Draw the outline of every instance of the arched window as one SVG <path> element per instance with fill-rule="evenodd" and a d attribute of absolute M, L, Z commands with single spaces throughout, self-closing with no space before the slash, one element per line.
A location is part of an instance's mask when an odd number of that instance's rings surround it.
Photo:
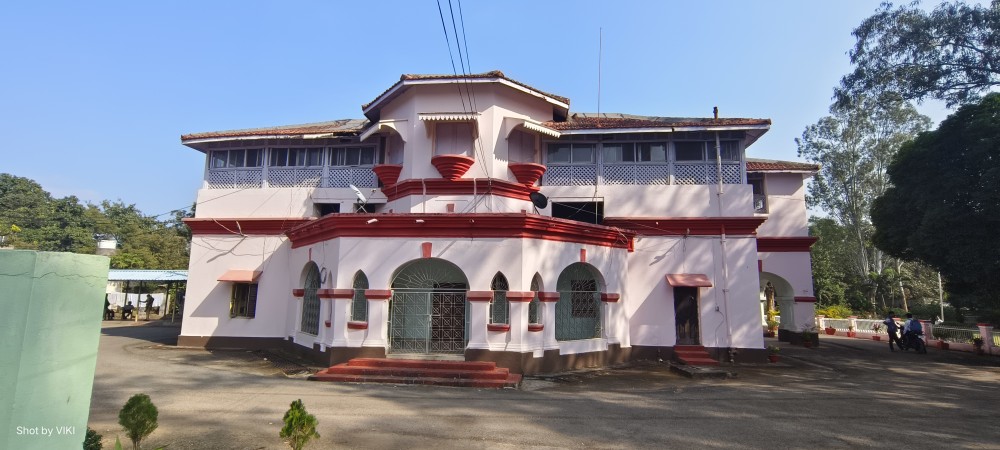
<path fill-rule="evenodd" d="M 314 335 L 318 335 L 319 327 L 320 303 L 318 292 L 321 282 L 320 272 L 315 263 L 310 262 L 307 267 L 305 279 L 303 287 L 305 292 L 303 300 L 303 305 L 300 323 L 300 328 L 303 333 Z"/>
<path fill-rule="evenodd" d="M 601 328 L 600 313 L 601 309 L 600 298 L 601 284 L 596 269 L 585 263 L 574 263 L 566 268 L 559 276 L 557 286 L 560 297 L 556 305 L 555 332 L 557 340 L 565 341 L 597 338 L 601 336 Z"/>
<path fill-rule="evenodd" d="M 490 309 L 490 322 L 497 324 L 509 324 L 509 308 L 507 298 L 507 293 L 509 290 L 509 285 L 507 280 L 502 273 L 498 272 L 493 279 L 491 283 L 491 289 L 494 294 Z"/>
<path fill-rule="evenodd" d="M 352 303 L 351 321 L 367 321 L 367 299 L 365 295 L 365 290 L 369 288 L 369 283 L 367 277 L 363 271 L 358 271 L 354 277 L 353 286 L 354 291 Z"/>
<path fill-rule="evenodd" d="M 531 282 L 530 286 L 530 290 L 534 292 L 534 295 L 528 306 L 528 323 L 535 324 L 541 323 L 542 320 L 540 306 L 539 294 L 542 289 L 542 284 L 540 276 L 536 273 Z"/>

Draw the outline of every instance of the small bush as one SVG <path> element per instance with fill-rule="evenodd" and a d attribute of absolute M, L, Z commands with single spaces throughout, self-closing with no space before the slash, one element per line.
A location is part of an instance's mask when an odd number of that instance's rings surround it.
<path fill-rule="evenodd" d="M 310 439 L 320 437 L 319 433 L 316 431 L 317 419 L 312 415 L 307 412 L 300 398 L 290 404 L 290 408 L 285 414 L 283 419 L 284 425 L 280 432 L 280 437 L 288 439 L 288 443 L 293 450 L 301 450 L 307 444 Z"/>
<path fill-rule="evenodd" d="M 89 427 L 87 427 L 85 438 L 83 442 L 83 450 L 103 450 L 102 439 L 102 435 L 99 434 L 94 430 Z"/>
<path fill-rule="evenodd" d="M 853 315 L 853 311 L 849 307 L 845 305 L 832 305 L 827 307 L 815 310 L 817 315 L 823 315 L 828 318 L 840 319 L 849 317 L 849 316 Z"/>
<path fill-rule="evenodd" d="M 132 442 L 133 446 L 133 450 L 139 450 L 141 441 L 150 434 L 157 428 L 158 411 L 148 395 L 144 394 L 136 394 L 130 398 L 119 412 L 119 423 L 125 430 L 127 435 Z"/>

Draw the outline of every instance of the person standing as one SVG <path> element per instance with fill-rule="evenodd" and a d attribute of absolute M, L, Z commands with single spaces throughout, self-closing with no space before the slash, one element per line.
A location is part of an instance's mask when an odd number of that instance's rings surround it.
<path fill-rule="evenodd" d="M 886 330 L 889 337 L 889 346 L 890 350 L 894 352 L 893 342 L 895 342 L 897 346 L 902 347 L 898 333 L 899 327 L 895 319 L 892 311 L 889 311 L 883 323 L 885 324 Z"/>

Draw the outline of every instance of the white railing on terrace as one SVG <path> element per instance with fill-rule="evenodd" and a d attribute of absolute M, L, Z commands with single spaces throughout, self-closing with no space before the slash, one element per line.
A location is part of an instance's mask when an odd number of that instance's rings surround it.
<path fill-rule="evenodd" d="M 981 334 L 979 329 L 951 327 L 936 325 L 932 329 L 936 337 L 940 337 L 941 340 L 952 342 L 969 343 L 975 338 L 980 336 Z"/>
<path fill-rule="evenodd" d="M 364 188 L 373 188 L 378 187 L 378 180 L 371 167 L 349 167 L 332 166 L 328 167 L 268 167 L 266 173 L 263 168 L 215 169 L 210 169 L 207 178 L 208 187 L 212 189 L 237 189 L 260 188 L 265 185 L 275 188 L 302 187 L 346 188 L 352 185 Z"/>
<path fill-rule="evenodd" d="M 641 164 L 567 165 L 549 164 L 542 181 L 542 185 L 559 186 L 577 186 L 596 185 L 599 173 L 605 185 L 704 185 L 717 183 L 717 166 L 713 163 L 668 163 L 666 164 Z M 724 184 L 744 184 L 740 163 L 727 163 L 722 165 L 722 176 Z"/>

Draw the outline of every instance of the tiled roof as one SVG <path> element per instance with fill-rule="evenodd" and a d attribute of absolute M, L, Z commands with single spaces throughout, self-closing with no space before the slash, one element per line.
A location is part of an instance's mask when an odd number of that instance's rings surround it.
<path fill-rule="evenodd" d="M 643 116 L 614 113 L 603 113 L 599 115 L 591 113 L 575 113 L 564 122 L 549 121 L 545 122 L 546 126 L 560 131 L 573 130 L 596 129 L 647 128 L 682 127 L 730 127 L 771 125 L 771 119 L 735 118 L 686 118 Z"/>
<path fill-rule="evenodd" d="M 807 163 L 787 161 L 769 160 L 763 159 L 747 158 L 746 169 L 749 172 L 772 172 L 795 171 L 801 171 L 818 172 L 821 167 L 817 164 Z"/>
<path fill-rule="evenodd" d="M 109 269 L 108 281 L 186 281 L 188 276 L 188 270 L 139 270 Z"/>
<path fill-rule="evenodd" d="M 376 101 L 392 90 L 398 85 L 406 81 L 415 80 L 443 80 L 466 79 L 480 79 L 499 78 L 507 81 L 522 87 L 552 98 L 567 105 L 570 103 L 569 98 L 548 93 L 507 77 L 499 70 L 495 70 L 483 73 L 463 75 L 445 74 L 405 74 L 401 75 L 400 80 L 380 94 L 376 98 L 370 102 L 362 105 L 362 109 L 366 109 Z"/>
<path fill-rule="evenodd" d="M 304 135 L 320 134 L 347 135 L 358 133 L 369 123 L 364 119 L 343 119 L 331 121 L 305 124 L 235 130 L 194 133 L 181 136 L 182 142 L 197 139 L 251 137 L 256 136 L 275 136 L 275 135 L 292 137 Z"/>

